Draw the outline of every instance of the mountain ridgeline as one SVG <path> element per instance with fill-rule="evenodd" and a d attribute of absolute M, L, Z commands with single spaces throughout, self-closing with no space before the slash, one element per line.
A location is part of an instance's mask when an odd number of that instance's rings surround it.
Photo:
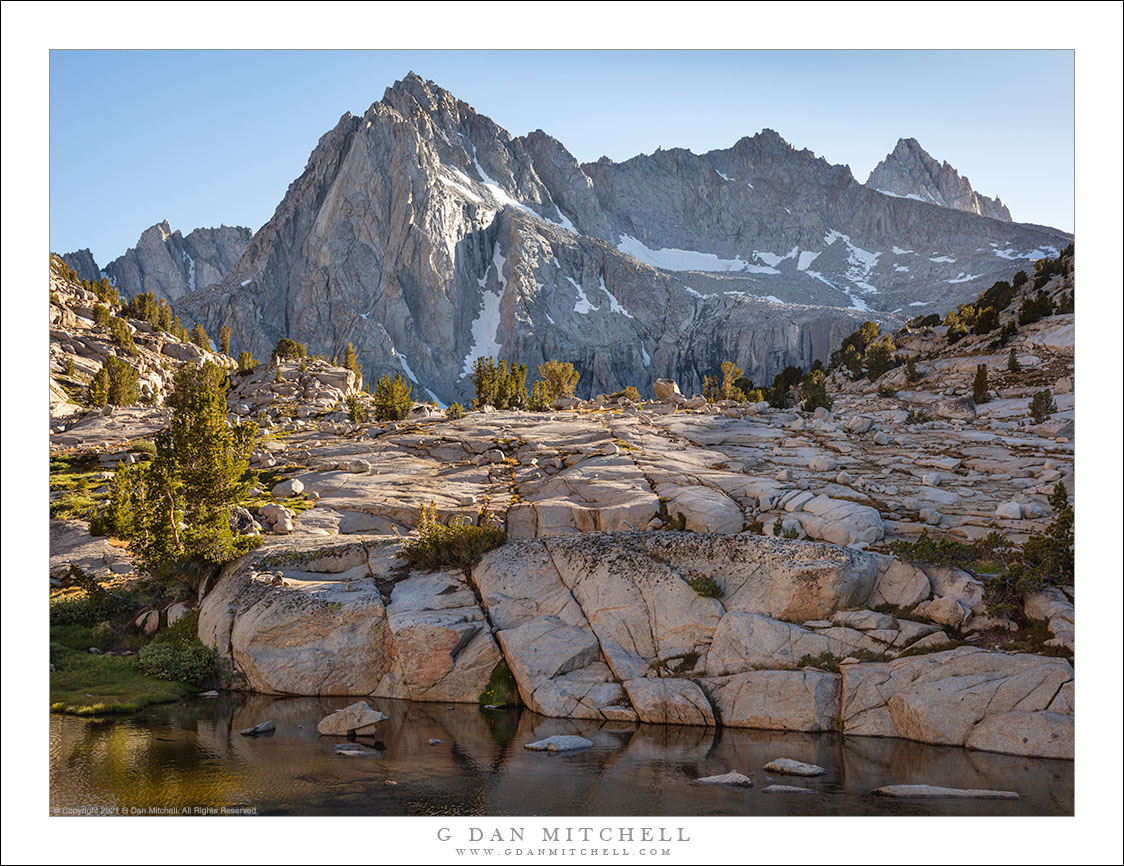
<path fill-rule="evenodd" d="M 270 220 L 251 238 L 247 229 L 206 256 L 166 224 L 106 270 L 128 295 L 144 289 L 170 299 L 184 320 L 202 322 L 211 334 L 228 325 L 234 348 L 266 358 L 280 337 L 291 337 L 318 354 L 339 355 L 353 342 L 368 377 L 399 373 L 415 384 L 415 398 L 462 402 L 472 392 L 471 369 L 477 357 L 501 357 L 534 366 L 554 357 L 572 362 L 581 373 L 578 393 L 588 395 L 634 385 L 649 393 L 656 378 L 669 377 L 695 392 L 724 359 L 734 359 L 754 382 L 769 381 L 781 368 L 823 360 L 865 319 L 892 324 L 922 312 L 945 312 L 1011 272 L 1013 262 L 1055 255 L 1072 237 L 1057 230 L 1015 223 L 1000 202 L 977 195 L 954 170 L 929 172 L 931 158 L 913 141 L 900 143 L 864 186 L 843 166 L 834 166 L 767 130 L 705 155 L 675 148 L 629 159 L 581 164 L 556 140 L 540 130 L 517 138 L 439 87 L 411 73 L 360 116 L 346 115 L 322 137 Z"/>

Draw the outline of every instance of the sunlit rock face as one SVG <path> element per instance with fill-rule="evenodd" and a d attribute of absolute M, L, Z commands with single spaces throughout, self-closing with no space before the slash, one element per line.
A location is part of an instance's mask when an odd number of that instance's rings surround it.
<path fill-rule="evenodd" d="M 726 358 L 735 358 L 753 381 L 764 382 L 785 366 L 821 360 L 862 321 L 939 311 L 976 296 L 981 287 L 1010 276 L 1013 262 L 1047 254 L 1069 241 L 1063 232 L 1016 224 L 876 191 L 806 150 L 796 150 L 771 129 L 701 156 L 679 148 L 614 162 L 580 163 L 556 140 L 540 130 L 517 138 L 440 87 L 411 73 L 360 116 L 346 114 L 316 145 L 303 172 L 234 266 L 213 287 L 197 277 L 197 291 L 179 300 L 176 311 L 215 332 L 224 323 L 232 329 L 234 346 L 266 357 L 280 336 L 289 336 L 330 357 L 353 342 L 369 376 L 400 373 L 444 403 L 470 395 L 472 361 L 487 354 L 534 365 L 552 357 L 572 361 L 581 372 L 579 396 L 670 378 L 691 392 Z"/>

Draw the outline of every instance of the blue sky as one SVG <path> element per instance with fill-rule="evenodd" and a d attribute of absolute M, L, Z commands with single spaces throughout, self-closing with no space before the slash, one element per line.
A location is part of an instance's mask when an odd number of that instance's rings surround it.
<path fill-rule="evenodd" d="M 346 110 L 361 113 L 409 69 L 435 81 L 517 136 L 540 127 L 559 139 L 582 162 L 606 155 L 615 160 L 679 145 L 700 152 L 729 145 L 768 126 L 833 163 L 848 163 L 860 183 L 901 137 L 915 137 L 936 159 L 951 162 L 983 195 L 1000 195 L 1016 219 L 1073 230 L 1073 53 L 1062 51 L 133 51 L 52 51 L 50 63 L 51 249 L 62 252 L 89 246 L 101 266 L 134 244 L 143 229 L 165 218 L 182 231 L 224 223 L 258 229 L 267 221 L 318 140 Z"/>

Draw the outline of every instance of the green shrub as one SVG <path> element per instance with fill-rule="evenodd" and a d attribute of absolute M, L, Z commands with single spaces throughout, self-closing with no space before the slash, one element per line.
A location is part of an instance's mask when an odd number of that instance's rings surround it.
<path fill-rule="evenodd" d="M 835 368 L 842 367 L 848 370 L 854 379 L 858 379 L 863 373 L 863 359 L 868 347 L 876 340 L 879 334 L 879 327 L 877 323 L 869 321 L 864 323 L 850 335 L 843 340 L 839 349 L 832 353 L 830 360 L 830 367 Z"/>
<path fill-rule="evenodd" d="M 307 347 L 287 337 L 283 337 L 277 342 L 274 353 L 278 358 L 287 359 L 298 359 L 307 356 Z"/>
<path fill-rule="evenodd" d="M 108 308 L 104 305 L 99 303 L 94 306 L 93 311 L 93 321 L 95 326 L 100 328 L 109 329 L 111 325 L 111 314 Z"/>
<path fill-rule="evenodd" d="M 689 586 L 700 596 L 710 598 L 720 599 L 724 594 L 722 588 L 712 576 L 700 574 L 692 577 L 687 581 Z"/>
<path fill-rule="evenodd" d="M 1068 492 L 1063 482 L 1057 482 L 1049 499 L 1055 517 L 1044 533 L 1032 535 L 1006 564 L 1006 568 L 986 583 L 984 597 L 989 615 L 1020 618 L 1026 597 L 1045 588 L 1073 586 L 1075 573 L 1074 544 L 1075 511 L 1068 501 Z"/>
<path fill-rule="evenodd" d="M 635 386 L 628 386 L 621 390 L 609 396 L 614 399 L 624 398 L 636 403 L 641 402 L 641 396 L 638 390 Z"/>
<path fill-rule="evenodd" d="M 917 355 L 911 355 L 906 357 L 904 361 L 906 380 L 911 383 L 915 383 L 921 380 L 924 376 L 919 371 L 917 367 Z"/>
<path fill-rule="evenodd" d="M 503 529 L 490 523 L 486 509 L 480 512 L 481 525 L 470 524 L 465 516 L 457 516 L 450 525 L 441 524 L 435 503 L 420 508 L 417 530 L 404 538 L 398 555 L 417 567 L 431 569 L 446 567 L 468 568 L 477 563 L 484 553 L 505 543 L 507 535 Z"/>
<path fill-rule="evenodd" d="M 131 610 L 133 606 L 131 601 L 108 591 L 91 575 L 87 574 L 73 564 L 70 569 L 70 579 L 80 591 L 51 598 L 49 606 L 49 625 L 73 625 L 94 626 L 106 620 L 112 620 Z"/>
<path fill-rule="evenodd" d="M 904 423 L 907 425 L 912 425 L 926 423 L 933 419 L 923 410 L 916 410 L 910 409 L 907 413 Z"/>
<path fill-rule="evenodd" d="M 1035 424 L 1041 424 L 1052 414 L 1058 411 L 1058 407 L 1049 390 L 1042 390 L 1034 393 L 1029 404 L 1029 410 L 1032 418 Z"/>
<path fill-rule="evenodd" d="M 378 379 L 373 394 L 374 411 L 376 419 L 382 421 L 406 419 L 411 407 L 411 386 L 407 385 L 401 374 L 396 374 L 393 380 L 387 375 Z"/>
<path fill-rule="evenodd" d="M 158 679 L 186 683 L 197 687 L 201 687 L 210 683 L 215 679 L 219 669 L 219 659 L 216 651 L 201 644 L 186 646 L 174 643 L 154 641 L 141 648 L 138 654 L 139 665 L 144 672 Z"/>
<path fill-rule="evenodd" d="M 465 411 L 462 405 L 457 402 L 452 403 L 446 411 L 446 418 L 450 420 L 456 420 L 464 417 Z"/>
<path fill-rule="evenodd" d="M 141 453 L 155 456 L 156 452 L 156 444 L 151 440 L 138 440 L 131 445 L 130 450 L 135 453 Z"/>
<path fill-rule="evenodd" d="M 1020 372 L 1022 368 L 1020 363 L 1018 360 L 1015 347 L 1011 347 L 1009 353 L 1007 363 L 1007 367 L 1010 372 Z"/>

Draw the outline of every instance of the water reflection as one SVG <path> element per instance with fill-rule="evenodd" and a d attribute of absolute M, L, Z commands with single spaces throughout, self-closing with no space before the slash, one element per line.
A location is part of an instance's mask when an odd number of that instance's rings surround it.
<path fill-rule="evenodd" d="M 382 700 L 370 702 L 389 716 L 377 736 L 386 750 L 375 749 L 376 738 L 358 738 L 370 748 L 360 757 L 339 757 L 334 747 L 344 740 L 317 736 L 316 724 L 323 716 L 350 703 L 343 698 L 281 698 L 235 695 L 151 707 L 131 719 L 94 720 L 52 715 L 50 722 L 51 807 L 151 808 L 256 807 L 259 814 L 414 815 L 644 815 L 1073 814 L 1073 763 L 1028 759 L 885 739 L 548 719 L 530 713 Z M 898 782 L 1018 790 L 1021 801 L 891 801 L 869 795 L 875 787 Z M 760 790 L 771 782 L 794 784 L 794 779 L 769 778 L 761 767 L 781 755 L 827 767 L 827 776 L 797 783 L 820 790 L 820 797 L 777 795 Z M 560 755 L 528 752 L 522 744 L 554 734 L 581 734 L 595 743 L 589 751 Z M 690 784 L 694 778 L 735 770 L 754 776 L 754 790 L 710 788 Z M 238 732 L 268 719 L 276 721 L 276 733 L 253 739 Z"/>

